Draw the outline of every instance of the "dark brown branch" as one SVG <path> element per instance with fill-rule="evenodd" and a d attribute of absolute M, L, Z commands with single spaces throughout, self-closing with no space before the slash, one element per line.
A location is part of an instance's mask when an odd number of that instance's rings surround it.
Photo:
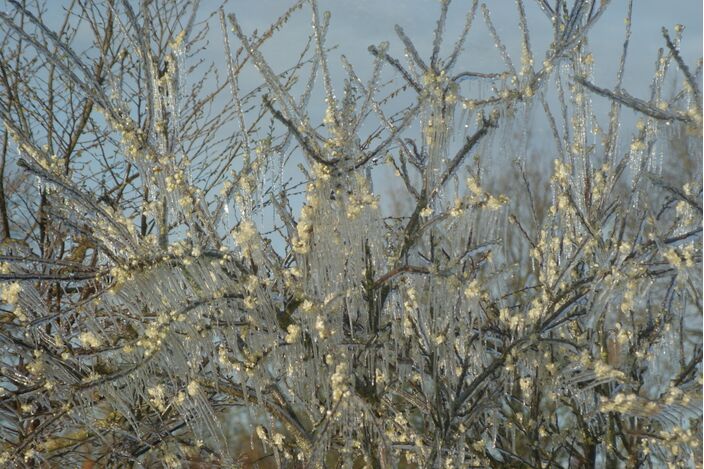
<path fill-rule="evenodd" d="M 575 77 L 576 81 L 598 95 L 614 100 L 634 110 L 658 120 L 671 121 L 678 121 L 690 124 L 695 124 L 694 120 L 686 114 L 664 111 L 640 99 L 634 97 L 624 91 L 611 91 L 607 89 L 598 87 L 585 79 L 581 77 Z"/>
<path fill-rule="evenodd" d="M 11 238 L 8 213 L 7 212 L 7 204 L 4 183 L 4 178 L 8 149 L 8 143 L 9 137 L 6 129 L 3 133 L 2 149 L 1 147 L 0 152 L 0 218 L 2 222 L 2 232 L 3 240 Z"/>
<path fill-rule="evenodd" d="M 305 153 L 311 157 L 315 161 L 329 167 L 335 166 L 337 162 L 324 159 L 313 147 L 309 139 L 300 132 L 296 126 L 279 111 L 274 108 L 269 98 L 265 96 L 263 101 L 266 108 L 271 112 L 274 117 L 286 126 L 288 130 L 292 133 L 303 149 Z"/>
<path fill-rule="evenodd" d="M 368 49 L 370 53 L 376 57 L 379 57 L 384 59 L 398 71 L 409 84 L 417 93 L 421 94 L 422 88 L 410 75 L 397 60 L 392 57 L 388 54 L 379 50 L 379 49 L 372 45 Z"/>
<path fill-rule="evenodd" d="M 697 82 L 682 58 L 677 48 L 672 41 L 666 28 L 662 27 L 662 32 L 664 38 L 665 38 L 667 46 L 683 74 L 691 90 L 694 95 L 694 100 L 695 104 L 700 114 L 702 111 L 702 97 Z"/>

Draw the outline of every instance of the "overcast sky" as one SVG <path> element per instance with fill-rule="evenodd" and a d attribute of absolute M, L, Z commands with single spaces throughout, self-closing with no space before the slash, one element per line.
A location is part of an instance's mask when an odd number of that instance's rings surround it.
<path fill-rule="evenodd" d="M 339 59 L 342 53 L 348 58 L 361 78 L 366 81 L 371 72 L 372 58 L 367 50 L 369 45 L 389 41 L 391 55 L 403 60 L 403 46 L 394 31 L 394 24 L 399 24 L 413 41 L 423 59 L 430 56 L 434 28 L 440 11 L 440 0 L 319 0 L 320 10 L 330 10 L 332 17 L 326 44 L 340 46 L 330 55 L 329 62 L 337 94 L 341 94 L 345 75 Z M 676 23 L 685 26 L 680 52 L 693 70 L 702 56 L 702 0 L 634 0 L 632 32 L 623 85 L 630 94 L 647 100 L 659 48 L 665 47 L 661 29 L 665 26 L 673 35 Z M 589 35 L 589 43 L 595 60 L 593 81 L 601 87 L 612 88 L 616 85 L 616 72 L 624 38 L 628 0 L 614 0 Z M 281 71 L 294 64 L 311 28 L 311 8 L 305 8 L 295 13 L 285 27 L 263 49 L 265 56 L 277 71 Z M 502 71 L 506 68 L 493 44 L 479 10 L 454 72 L 466 70 L 488 72 Z M 236 14 L 245 32 L 262 31 L 293 2 L 279 0 L 229 0 L 225 9 Z M 487 0 L 493 22 L 516 66 L 520 65 L 521 36 L 515 0 Z M 534 0 L 524 0 L 531 35 L 530 39 L 538 68 L 552 38 L 551 23 Z M 442 57 L 447 55 L 464 25 L 465 16 L 471 6 L 472 0 L 455 0 L 450 5 Z M 324 113 L 323 99 L 314 95 L 309 110 L 314 121 Z M 598 119 L 606 118 L 609 104 L 605 98 L 597 97 L 593 100 Z M 253 73 L 245 75 L 241 83 L 246 87 L 262 80 Z M 632 111 L 624 111 L 624 125 L 630 125 L 636 120 Z M 222 53 L 216 43 L 211 50 L 214 59 Z"/>
<path fill-rule="evenodd" d="M 346 55 L 364 81 L 369 75 L 373 61 L 366 47 L 386 40 L 390 42 L 392 55 L 403 60 L 403 48 L 394 31 L 394 24 L 402 26 L 425 59 L 431 54 L 433 32 L 440 10 L 439 0 L 319 0 L 320 10 L 330 10 L 332 15 L 327 43 L 340 45 L 330 56 L 330 66 L 339 95 L 344 74 L 339 59 L 340 54 Z M 623 86 L 633 95 L 647 99 L 659 48 L 665 47 L 661 30 L 664 26 L 674 35 L 675 24 L 683 24 L 684 30 L 680 52 L 693 70 L 702 55 L 702 0 L 634 0 L 632 33 Z M 593 82 L 603 87 L 612 88 L 616 85 L 616 72 L 624 38 L 628 0 L 614 0 L 589 35 L 589 43 L 595 59 Z M 295 14 L 283 30 L 264 47 L 265 56 L 278 71 L 294 64 L 311 26 L 311 9 L 305 8 Z M 479 13 L 454 71 L 466 70 L 492 72 L 506 70 Z M 225 9 L 236 14 L 245 32 L 262 31 L 292 3 L 279 0 L 230 0 Z M 487 0 L 486 4 L 491 12 L 493 21 L 515 64 L 519 65 L 521 39 L 515 0 Z M 524 0 L 534 53 L 539 65 L 552 37 L 551 23 L 534 0 Z M 464 25 L 465 16 L 471 5 L 471 0 L 454 0 L 449 9 L 443 56 L 447 54 Z M 608 104 L 605 99 L 597 97 L 594 101 L 597 112 L 606 115 Z M 314 114 L 322 113 L 323 102 L 310 102 Z M 632 112 L 625 111 L 625 123 L 633 120 Z"/>
<path fill-rule="evenodd" d="M 320 10 L 330 10 L 332 15 L 327 44 L 340 46 L 329 55 L 329 64 L 337 94 L 341 95 L 345 75 L 339 59 L 342 53 L 348 58 L 363 81 L 367 81 L 371 70 L 372 58 L 367 50 L 369 45 L 389 41 L 391 55 L 403 59 L 403 48 L 394 31 L 395 23 L 403 27 L 424 59 L 430 56 L 433 32 L 440 10 L 440 0 L 319 0 Z M 623 87 L 633 95 L 647 99 L 658 49 L 665 46 L 660 28 L 667 27 L 673 34 L 676 23 L 685 26 L 680 52 L 693 70 L 702 55 L 702 0 L 634 0 L 633 28 Z M 627 0 L 612 0 L 611 5 L 588 36 L 595 61 L 593 81 L 602 87 L 613 88 L 624 37 Z M 263 53 L 275 71 L 282 71 L 295 64 L 311 30 L 310 7 L 306 6 L 293 14 L 283 29 L 264 45 Z M 479 12 L 455 69 L 488 72 L 504 71 L 504 67 Z M 235 13 L 245 33 L 262 32 L 294 2 L 286 0 L 228 0 L 224 11 Z M 486 0 L 494 23 L 515 64 L 519 65 L 521 39 L 515 0 Z M 534 54 L 539 65 L 552 37 L 551 24 L 534 0 L 524 0 Z M 471 5 L 472 0 L 454 0 L 450 7 L 442 56 L 446 56 L 464 25 L 465 16 Z M 224 71 L 222 36 L 216 17 L 212 21 L 206 60 L 213 61 Z M 325 106 L 320 93 L 320 79 L 318 90 L 311 101 L 309 111 L 313 122 L 320 122 Z M 263 83 L 261 78 L 251 67 L 240 77 L 240 84 L 245 91 Z M 222 3 L 215 0 L 200 0 L 203 18 Z M 596 109 L 605 119 L 608 106 L 605 99 L 598 97 L 594 99 Z M 537 138 L 538 144 L 551 141 L 546 125 L 538 124 L 538 132 L 543 132 L 546 138 Z M 62 0 L 46 4 L 49 10 L 65 8 L 69 1 Z M 625 123 L 633 122 L 633 112 L 624 111 Z M 235 48 L 239 46 L 237 39 L 230 35 Z M 55 15 L 57 22 L 63 16 Z"/>
<path fill-rule="evenodd" d="M 339 59 L 342 53 L 349 59 L 363 81 L 370 75 L 372 59 L 366 47 L 385 41 L 390 41 L 392 55 L 402 58 L 403 48 L 394 31 L 395 23 L 403 27 L 424 59 L 430 55 L 433 31 L 440 11 L 440 0 L 319 0 L 320 10 L 330 10 L 332 15 L 327 44 L 338 46 L 329 59 L 331 72 L 339 95 L 345 75 Z M 702 53 L 702 0 L 634 0 L 633 30 L 623 87 L 635 96 L 646 97 L 658 49 L 665 46 L 660 28 L 665 27 L 672 32 L 677 23 L 685 26 L 681 52 L 687 63 L 694 69 Z M 594 82 L 609 89 L 615 85 L 615 76 L 624 36 L 627 0 L 612 0 L 608 10 L 588 36 L 595 60 Z M 294 14 L 286 25 L 263 48 L 266 57 L 275 70 L 281 71 L 295 63 L 311 29 L 311 9 L 306 6 Z M 505 70 L 479 13 L 455 69 L 492 72 Z M 224 11 L 235 13 L 245 32 L 263 31 L 294 2 L 286 0 L 227 0 Z M 520 34 L 515 0 L 486 0 L 497 30 L 517 64 L 520 60 Z M 536 60 L 541 60 L 551 38 L 551 25 L 534 0 L 524 0 Z M 464 25 L 465 15 L 471 6 L 472 0 L 454 0 L 450 6 L 444 47 L 445 55 Z M 211 25 L 208 58 L 220 66 L 224 65 L 222 40 L 219 26 L 215 18 Z M 67 8 L 69 0 L 56 0 L 46 4 L 49 19 L 60 21 L 63 15 L 52 15 L 51 10 Z M 261 83 L 261 79 L 250 70 L 239 81 L 245 90 Z M 200 0 L 203 18 L 222 3 L 217 0 Z M 317 114 L 322 104 L 311 101 L 312 113 Z M 234 44 L 238 46 L 236 38 L 230 37 Z"/>
<path fill-rule="evenodd" d="M 332 14 L 328 44 L 339 44 L 339 50 L 333 57 L 344 53 L 354 65 L 363 69 L 372 63 L 366 46 L 388 40 L 399 57 L 401 48 L 393 26 L 398 23 L 414 41 L 422 56 L 427 57 L 431 48 L 433 31 L 439 12 L 439 0 L 320 0 L 321 9 L 329 10 Z M 646 92 L 649 81 L 640 78 L 652 76 L 657 50 L 664 45 L 660 28 L 665 27 L 672 31 L 677 23 L 685 26 L 682 54 L 693 67 L 702 55 L 702 0 L 634 0 L 633 32 L 625 79 L 626 88 L 637 94 Z M 595 59 L 595 81 L 613 86 L 616 67 L 624 35 L 627 0 L 613 0 L 609 9 L 589 36 Z M 279 0 L 231 0 L 225 8 L 236 13 L 245 28 L 250 32 L 257 28 L 261 31 L 291 3 Z M 304 9 L 292 18 L 282 35 L 265 50 L 272 63 L 291 63 L 300 47 L 300 41 L 283 39 L 301 37 L 310 31 L 310 13 Z M 478 18 L 466 44 L 462 64 L 473 70 L 496 70 L 495 66 L 501 66 L 496 51 L 489 42 L 483 22 Z M 520 40 L 515 2 L 511 0 L 490 0 L 485 2 L 491 11 L 496 28 L 514 57 L 520 57 Z M 550 23 L 534 1 L 526 0 L 525 4 L 534 47 L 540 58 L 551 37 Z M 455 0 L 449 8 L 447 39 L 453 43 L 464 22 L 464 16 L 471 4 L 471 0 Z M 333 60 L 330 68 L 338 64 Z"/>

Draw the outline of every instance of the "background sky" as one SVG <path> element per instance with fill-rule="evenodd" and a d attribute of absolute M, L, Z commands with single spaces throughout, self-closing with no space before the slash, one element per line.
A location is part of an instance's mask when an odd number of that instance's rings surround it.
<path fill-rule="evenodd" d="M 326 44 L 340 46 L 329 56 L 329 64 L 338 95 L 342 92 L 342 84 L 345 77 L 339 58 L 342 53 L 347 57 L 363 81 L 371 74 L 372 59 L 367 49 L 368 45 L 389 41 L 391 55 L 403 61 L 403 45 L 394 32 L 394 24 L 400 25 L 412 40 L 424 59 L 430 56 L 434 29 L 440 10 L 440 2 L 436 0 L 319 0 L 320 10 L 330 10 L 332 17 Z M 633 0 L 632 32 L 622 88 L 637 97 L 647 99 L 659 48 L 666 47 L 661 30 L 665 26 L 673 36 L 676 23 L 684 26 L 681 54 L 693 71 L 702 56 L 702 0 Z M 594 57 L 593 83 L 612 90 L 616 84 L 616 73 L 623 45 L 628 2 L 624 0 L 614 0 L 589 34 L 589 45 Z M 311 13 L 308 7 L 293 15 L 286 27 L 262 48 L 266 58 L 279 71 L 294 64 L 311 28 Z M 454 71 L 467 70 L 489 72 L 504 71 L 505 67 L 489 35 L 479 11 Z M 231 0 L 225 9 L 236 14 L 245 32 L 262 31 L 292 3 L 276 0 Z M 521 37 L 515 0 L 487 0 L 493 22 L 516 67 L 520 66 Z M 531 43 L 538 67 L 552 38 L 551 23 L 535 1 L 524 0 L 531 38 Z M 554 151 L 554 143 L 540 110 L 526 118 L 537 119 L 530 148 L 515 148 L 511 142 L 498 141 L 507 147 L 498 153 L 509 154 Z M 471 5 L 471 0 L 454 0 L 450 6 L 442 55 L 447 55 L 464 25 L 465 16 Z M 593 97 L 593 104 L 599 120 L 605 126 L 610 103 L 605 98 Z M 312 97 L 310 109 L 312 117 L 322 117 L 324 106 L 322 95 Z M 636 119 L 635 112 L 624 108 L 621 121 L 627 136 Z M 554 157 L 544 158 L 539 171 L 548 170 Z M 252 84 L 261 82 L 254 72 L 249 78 Z M 221 54 L 215 43 L 212 54 Z M 620 142 L 627 145 L 630 141 L 626 138 Z"/>
<path fill-rule="evenodd" d="M 369 68 L 372 61 L 366 47 L 386 40 L 390 42 L 392 55 L 402 57 L 402 48 L 394 32 L 394 25 L 399 23 L 414 42 L 422 57 L 430 56 L 433 32 L 440 8 L 439 0 L 319 0 L 320 10 L 329 10 L 332 14 L 328 43 L 340 45 L 333 58 L 344 53 L 353 64 L 363 70 Z M 633 10 L 633 29 L 624 85 L 636 95 L 646 94 L 653 71 L 658 48 L 665 46 L 660 29 L 665 26 L 672 34 L 675 24 L 685 25 L 681 50 L 686 61 L 693 66 L 702 55 L 702 0 L 635 0 Z M 590 43 L 595 59 L 595 81 L 606 86 L 615 85 L 615 73 L 624 37 L 627 0 L 613 0 L 608 10 L 590 34 Z M 310 14 L 305 8 L 294 16 L 279 37 L 266 48 L 267 56 L 272 63 L 292 63 L 300 47 L 300 41 L 310 30 Z M 227 3 L 226 10 L 234 12 L 247 31 L 262 30 L 291 3 L 279 0 L 235 0 Z M 498 55 L 488 40 L 483 22 L 478 18 L 466 44 L 462 62 L 473 70 L 494 70 L 501 65 Z M 515 2 L 511 0 L 490 0 L 485 2 L 491 11 L 494 24 L 513 57 L 520 57 L 520 33 Z M 547 18 L 534 1 L 524 0 L 534 50 L 542 52 L 548 44 L 552 34 Z M 446 38 L 453 43 L 464 24 L 464 17 L 471 4 L 471 0 L 456 0 L 451 4 L 448 17 Z M 331 59 L 331 69 L 339 71 L 336 62 Z"/>
<path fill-rule="evenodd" d="M 360 78 L 365 81 L 369 78 L 373 61 L 367 47 L 389 40 L 391 55 L 403 61 L 403 46 L 394 31 L 394 25 L 401 25 L 425 60 L 431 53 L 433 33 L 440 9 L 440 0 L 319 0 L 320 11 L 329 10 L 332 16 L 326 46 L 338 46 L 328 57 L 329 65 L 337 95 L 342 95 L 342 85 L 346 75 L 340 61 L 342 53 L 348 58 Z M 650 82 L 654 72 L 658 49 L 665 47 L 661 28 L 666 27 L 673 35 L 676 23 L 685 27 L 680 50 L 685 60 L 693 70 L 702 56 L 702 0 L 634 0 L 632 32 L 623 86 L 631 95 L 648 99 Z M 593 81 L 599 86 L 612 89 L 616 83 L 616 72 L 624 40 L 627 0 L 612 0 L 611 5 L 589 34 L 589 44 L 594 57 Z M 295 64 L 311 31 L 311 10 L 307 5 L 295 13 L 280 31 L 263 46 L 263 54 L 275 71 L 283 71 Z M 504 71 L 505 67 L 490 37 L 479 10 L 455 69 L 483 72 Z M 224 11 L 236 14 L 245 34 L 264 31 L 294 2 L 286 0 L 230 0 L 225 2 Z M 494 24 L 516 66 L 520 66 L 521 33 L 518 24 L 517 8 L 514 0 L 486 0 Z M 529 26 L 531 43 L 538 68 L 552 37 L 551 23 L 534 0 L 524 0 Z M 471 8 L 472 0 L 454 0 L 450 7 L 441 56 L 446 56 L 464 25 L 466 12 Z M 516 149 L 506 138 L 500 139 L 501 154 L 514 154 L 518 151 L 554 151 L 554 145 L 547 126 L 537 120 L 531 149 Z M 212 19 L 205 61 L 214 63 L 224 77 L 225 65 L 221 30 L 216 17 Z M 309 109 L 312 122 L 319 123 L 325 110 L 319 76 Z M 239 79 L 243 91 L 251 90 L 263 82 L 252 66 L 246 68 Z M 48 18 L 60 21 L 63 15 L 58 13 L 70 3 L 66 0 L 47 2 Z M 601 123 L 605 122 L 609 103 L 605 98 L 593 97 L 593 103 Z M 217 0 L 201 0 L 202 19 L 222 4 Z M 629 126 L 635 121 L 634 112 L 623 110 L 623 124 Z M 545 119 L 541 112 L 525 117 L 531 119 Z M 90 31 L 85 31 L 87 48 L 92 38 Z M 235 49 L 240 45 L 232 34 L 230 39 Z M 74 46 L 81 48 L 80 36 Z M 543 160 L 551 163 L 554 156 Z M 387 75 L 391 67 L 384 65 Z"/>
<path fill-rule="evenodd" d="M 403 60 L 403 46 L 394 31 L 394 25 L 401 25 L 412 40 L 423 58 L 430 57 L 433 33 L 440 9 L 440 0 L 319 0 L 320 11 L 329 10 L 332 16 L 326 44 L 337 46 L 328 59 L 337 94 L 342 94 L 342 83 L 346 77 L 339 58 L 344 53 L 364 82 L 369 77 L 373 60 L 367 48 L 389 40 L 391 55 Z M 691 68 L 695 68 L 702 54 L 702 0 L 634 0 L 632 33 L 623 86 L 633 96 L 647 98 L 658 49 L 665 46 L 660 28 L 665 27 L 673 34 L 675 25 L 680 23 L 685 27 L 681 50 L 682 55 Z M 595 60 L 593 80 L 599 86 L 613 89 L 624 37 L 627 0 L 612 0 L 608 10 L 589 34 L 589 43 Z M 264 55 L 276 71 L 282 71 L 295 64 L 311 30 L 311 13 L 308 5 L 294 13 L 283 29 L 263 46 Z M 490 72 L 503 71 L 504 67 L 479 11 L 455 69 Z M 294 1 L 284 0 L 224 0 L 224 8 L 227 13 L 235 13 L 246 34 L 267 29 Z M 520 32 L 515 0 L 485 0 L 497 30 L 516 66 L 520 63 Z M 551 25 L 535 0 L 524 0 L 537 68 L 552 37 Z M 462 29 L 471 0 L 454 0 L 450 7 L 442 56 L 446 55 Z M 216 16 L 211 21 L 206 61 L 212 61 L 224 73 L 224 53 L 220 28 Z M 263 81 L 253 67 L 246 67 L 240 79 L 240 84 L 245 91 L 260 85 Z M 63 17 L 60 13 L 70 2 L 66 0 L 46 2 L 49 23 L 55 18 L 57 29 Z M 311 118 L 323 117 L 324 108 L 318 79 L 318 91 L 310 102 Z M 202 19 L 218 8 L 223 2 L 216 0 L 200 0 Z M 604 99 L 597 98 L 594 106 L 608 109 Z M 92 34 L 86 29 L 86 47 L 90 45 Z M 237 39 L 231 34 L 234 49 L 239 47 Z M 73 47 L 81 47 L 81 33 Z M 5 1 L 0 0 L 0 5 L 11 8 Z"/>

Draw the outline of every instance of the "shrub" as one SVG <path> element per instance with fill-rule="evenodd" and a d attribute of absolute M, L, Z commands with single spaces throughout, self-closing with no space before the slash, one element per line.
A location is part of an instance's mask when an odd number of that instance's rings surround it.
<path fill-rule="evenodd" d="M 266 32 L 248 34 L 235 16 L 220 9 L 209 16 L 189 2 L 72 2 L 59 26 L 40 3 L 10 1 L 1 16 L 0 107 L 3 134 L 0 212 L 3 230 L 0 397 L 1 461 L 15 466 L 218 467 L 255 463 L 283 467 L 651 467 L 666 464 L 689 467 L 701 464 L 701 311 L 702 156 L 701 61 L 693 72 L 678 53 L 682 30 L 664 34 L 649 97 L 637 98 L 625 91 L 623 73 L 630 36 L 631 1 L 615 89 L 594 83 L 587 36 L 610 2 L 538 0 L 554 38 L 544 52 L 532 48 L 523 0 L 517 0 L 522 52 L 519 62 L 509 55 L 485 5 L 471 2 L 460 37 L 449 43 L 443 35 L 450 1 L 442 1 L 430 57 L 422 57 L 400 26 L 395 30 L 408 58 L 404 63 L 390 53 L 388 43 L 368 47 L 373 63 L 368 81 L 343 59 L 346 79 L 334 87 L 326 42 L 329 20 L 314 0 L 295 2 Z M 261 50 L 299 9 L 312 12 L 312 32 L 295 67 L 280 72 Z M 472 26 L 482 21 L 505 66 L 494 73 L 476 72 L 464 42 Z M 542 124 L 554 138 L 546 155 L 527 155 L 529 132 Z M 212 29 L 219 27 L 225 55 L 221 68 L 205 60 Z M 246 91 L 240 83 L 250 66 L 260 73 L 262 85 Z M 633 109 L 639 118 L 632 136 L 620 120 Z M 605 121 L 591 106 L 598 99 L 610 104 Z M 318 92 L 325 100 L 322 122 L 313 117 Z M 248 446 L 262 456 L 258 463 L 244 456 Z"/>

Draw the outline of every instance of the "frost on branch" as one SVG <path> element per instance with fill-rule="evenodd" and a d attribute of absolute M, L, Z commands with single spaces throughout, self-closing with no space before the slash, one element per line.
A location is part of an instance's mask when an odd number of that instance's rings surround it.
<path fill-rule="evenodd" d="M 230 467 L 258 463 L 278 467 L 696 467 L 701 465 L 701 295 L 702 171 L 701 64 L 690 66 L 680 52 L 684 29 L 664 30 L 648 96 L 634 97 L 623 78 L 627 53 L 647 53 L 630 44 L 633 4 L 608 6 L 609 2 L 516 1 L 521 57 L 513 57 L 490 8 L 474 0 L 467 8 L 442 0 L 427 58 L 400 25 L 394 29 L 399 40 L 369 46 L 371 69 L 361 74 L 325 40 L 335 20 L 313 0 L 295 2 L 264 31 L 246 31 L 241 12 L 207 11 L 196 2 L 75 2 L 58 24 L 40 3 L 7 1 L 1 14 L 0 111 L 2 126 L 0 177 L 0 462 L 7 467 Z M 627 15 L 615 89 L 594 81 L 595 60 L 587 42 L 591 29 L 605 15 Z M 291 69 L 268 60 L 264 48 L 285 33 L 288 22 L 307 14 L 313 27 Z M 483 72 L 467 45 L 475 35 L 488 48 L 494 44 L 500 69 Z M 534 48 L 529 28 L 550 28 L 552 41 L 543 52 Z M 460 36 L 449 42 L 445 32 L 459 11 L 464 21 Z M 213 36 L 222 44 L 223 61 L 208 63 Z M 530 137 L 539 128 L 547 129 L 548 143 Z M 545 13 L 533 24 L 529 9 Z"/>

